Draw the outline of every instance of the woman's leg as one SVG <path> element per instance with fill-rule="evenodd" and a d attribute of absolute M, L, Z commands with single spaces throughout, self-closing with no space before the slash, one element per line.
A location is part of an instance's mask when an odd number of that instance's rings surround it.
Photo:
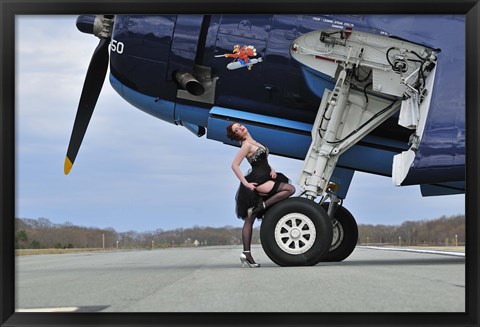
<path fill-rule="evenodd" d="M 246 251 L 250 251 L 252 235 L 253 228 L 253 224 L 255 220 L 255 216 L 251 215 L 253 216 L 246 217 L 244 221 L 244 224 L 242 230 L 242 234 L 243 250 Z"/>
<path fill-rule="evenodd" d="M 255 262 L 250 252 L 251 248 L 251 242 L 253 229 L 253 225 L 257 215 L 256 209 L 250 215 L 245 218 L 244 223 L 242 230 L 242 237 L 243 247 L 244 253 L 250 263 L 255 263 Z M 295 187 L 290 184 L 281 182 L 279 185 L 275 193 L 271 196 L 264 202 L 266 208 L 281 200 L 285 199 L 289 197 L 295 193 Z M 266 194 L 272 190 L 274 185 L 273 181 L 270 181 L 256 188 L 261 193 Z M 263 210 L 263 208 L 259 208 L 259 210 Z"/>
<path fill-rule="evenodd" d="M 275 190 L 273 182 L 271 186 L 266 188 L 269 189 L 268 195 L 269 197 L 264 202 L 259 204 L 254 207 L 250 208 L 249 214 L 255 216 L 270 206 L 280 201 L 289 197 L 295 193 L 295 187 L 288 183 L 280 182 L 277 188 Z M 263 184 L 259 187 L 257 187 L 257 191 L 260 188 L 263 194 L 265 191 L 265 185 L 270 182 L 266 182 L 268 183 Z"/>
<path fill-rule="evenodd" d="M 253 225 L 256 217 L 253 214 L 245 218 L 244 223 L 242 230 L 242 235 L 243 249 L 244 253 L 247 258 L 248 261 L 253 264 L 255 262 L 250 252 L 251 248 L 251 244 L 253 228 Z"/>
<path fill-rule="evenodd" d="M 290 184 L 281 182 L 278 188 L 274 194 L 268 198 L 265 202 L 265 207 L 268 207 L 280 201 L 289 197 L 295 193 L 295 187 Z"/>
<path fill-rule="evenodd" d="M 258 192 L 260 194 L 268 194 L 273 188 L 275 184 L 274 181 L 269 180 L 269 181 L 266 182 L 260 185 L 257 185 L 256 188 L 256 192 Z"/>

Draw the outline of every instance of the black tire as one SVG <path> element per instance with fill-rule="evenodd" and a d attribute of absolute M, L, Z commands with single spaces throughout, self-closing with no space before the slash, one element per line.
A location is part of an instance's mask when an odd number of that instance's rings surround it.
<path fill-rule="evenodd" d="M 328 254 L 320 261 L 329 262 L 340 262 L 347 258 L 354 250 L 357 244 L 358 238 L 358 226 L 352 214 L 348 210 L 341 206 L 336 209 L 333 221 L 333 236 L 331 245 Z M 329 204 L 329 203 L 325 203 L 321 205 L 327 213 Z"/>
<path fill-rule="evenodd" d="M 322 260 L 327 253 L 332 243 L 332 224 L 325 210 L 319 205 L 313 201 L 305 198 L 295 197 L 281 201 L 269 209 L 265 214 L 261 225 L 260 232 L 262 247 L 269 258 L 275 263 L 281 266 L 308 266 L 313 265 Z"/>

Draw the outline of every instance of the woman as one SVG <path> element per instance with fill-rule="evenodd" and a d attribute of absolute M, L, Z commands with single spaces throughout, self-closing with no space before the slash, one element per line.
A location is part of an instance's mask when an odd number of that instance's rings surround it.
<path fill-rule="evenodd" d="M 243 219 L 244 223 L 242 231 L 243 251 L 240 257 L 243 267 L 246 263 L 251 267 L 261 267 L 254 260 L 250 252 L 253 224 L 256 218 L 261 217 L 265 209 L 281 200 L 288 198 L 295 193 L 295 189 L 286 176 L 277 172 L 269 166 L 267 158 L 269 153 L 268 148 L 255 141 L 249 133 L 246 127 L 238 123 L 232 123 L 227 128 L 227 136 L 232 140 L 241 141 L 241 147 L 232 164 L 232 169 L 240 181 L 240 185 L 236 195 L 236 211 L 237 217 Z M 240 165 L 244 158 L 251 164 L 252 168 L 247 175 L 243 175 L 240 169 Z"/>

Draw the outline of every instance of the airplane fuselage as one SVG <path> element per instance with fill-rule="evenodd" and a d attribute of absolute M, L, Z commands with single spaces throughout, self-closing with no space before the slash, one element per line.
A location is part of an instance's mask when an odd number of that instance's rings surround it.
<path fill-rule="evenodd" d="M 431 105 L 421 144 L 415 155 L 415 160 L 404 184 L 433 184 L 449 188 L 453 193 L 464 190 L 465 142 L 464 19 L 460 16 L 382 16 L 262 15 L 163 15 L 159 16 L 116 16 L 110 48 L 110 80 L 117 92 L 136 107 L 160 119 L 185 127 L 199 136 L 207 132 L 207 138 L 231 144 L 224 134 L 224 126 L 216 120 L 239 120 L 256 126 L 256 135 L 266 143 L 281 137 L 283 142 L 271 146 L 272 153 L 303 160 L 311 141 L 310 130 L 318 110 L 323 90 L 332 88 L 336 81 L 326 76 L 314 75 L 290 56 L 290 47 L 293 41 L 301 35 L 311 31 L 345 28 L 382 35 L 390 35 L 442 50 L 439 57 Z M 412 130 L 399 126 L 396 114 L 377 128 L 344 154 L 337 164 L 339 168 L 362 171 L 388 176 L 392 175 L 392 157 L 408 148 Z M 179 88 L 179 82 L 176 78 L 176 72 L 189 72 L 206 87 L 203 95 L 193 95 Z M 227 55 L 233 54 L 235 45 L 253 47 L 256 51 L 255 64 L 250 67 Z M 227 67 L 234 62 L 238 65 L 235 70 Z"/>

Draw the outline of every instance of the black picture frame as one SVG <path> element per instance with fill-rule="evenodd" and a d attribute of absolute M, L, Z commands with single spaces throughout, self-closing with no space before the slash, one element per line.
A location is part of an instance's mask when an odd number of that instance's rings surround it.
<path fill-rule="evenodd" d="M 246 325 L 250 326 L 265 325 L 285 326 L 324 325 L 352 326 L 359 325 L 419 326 L 426 325 L 451 326 L 478 326 L 480 321 L 478 312 L 479 286 L 478 281 L 479 271 L 478 212 L 479 162 L 480 125 L 478 112 L 480 108 L 479 95 L 480 5 L 478 0 L 441 0 L 433 1 L 417 0 L 387 1 L 375 0 L 365 1 L 343 0 L 313 1 L 271 0 L 243 1 L 208 0 L 204 2 L 192 0 L 162 1 L 131 1 L 85 0 L 81 1 L 57 0 L 43 1 L 1 0 L 0 15 L 1 78 L 0 143 L 0 206 L 1 212 L 0 235 L 0 288 L 0 326 L 81 326 L 85 325 L 134 326 L 177 326 Z M 364 313 L 353 314 L 333 313 L 293 313 L 289 314 L 271 313 L 249 314 L 246 321 L 241 313 L 87 313 L 77 314 L 55 313 L 15 313 L 14 301 L 15 289 L 14 222 L 15 212 L 15 114 L 15 15 L 85 14 L 108 13 L 154 13 L 234 13 L 257 14 L 270 13 L 395 14 L 464 14 L 466 18 L 466 109 L 467 120 L 466 209 L 466 313 Z"/>

